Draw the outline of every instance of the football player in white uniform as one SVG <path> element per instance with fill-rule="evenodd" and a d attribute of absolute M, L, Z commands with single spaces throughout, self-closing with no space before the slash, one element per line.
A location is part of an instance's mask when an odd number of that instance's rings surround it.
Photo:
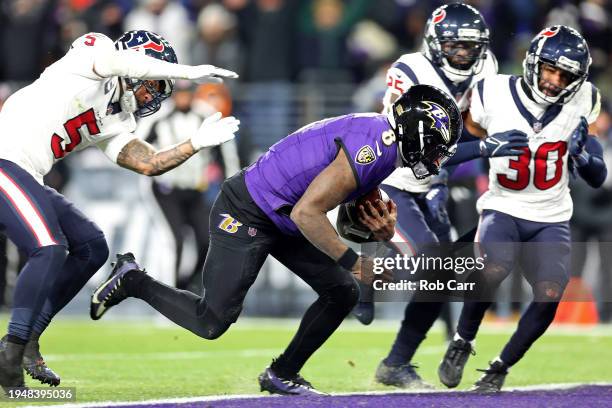
<path fill-rule="evenodd" d="M 222 77 L 236 78 L 235 73 L 208 65 L 196 66 L 180 65 L 170 44 L 157 34 L 141 30 L 126 33 L 115 42 L 100 33 L 89 33 L 75 40 L 67 54 L 45 70 L 37 80 L 9 97 L 0 113 L 0 225 L 9 237 L 29 258 L 17 281 L 8 332 L 0 344 L 0 385 L 7 387 L 24 386 L 23 364 L 29 374 L 44 383 L 58 386 L 60 379 L 44 363 L 39 351 L 38 339 L 51 320 L 76 294 L 107 259 L 108 248 L 102 231 L 60 194 L 42 184 L 43 177 L 55 163 L 70 153 L 93 145 L 99 148 L 118 165 L 148 176 L 161 174 L 179 165 L 204 147 L 220 144 L 233 138 L 239 123 L 235 118 L 212 117 L 203 123 L 197 133 L 181 143 L 158 151 L 134 136 L 135 116 L 146 116 L 158 110 L 162 101 L 172 93 L 174 79 L 218 80 Z"/>
<path fill-rule="evenodd" d="M 383 100 L 385 110 L 389 110 L 395 100 L 415 84 L 426 84 L 438 87 L 454 97 L 462 113 L 469 108 L 469 88 L 478 81 L 497 72 L 497 65 L 494 55 L 488 50 L 489 30 L 481 14 L 473 7 L 463 4 L 448 4 L 435 9 L 427 22 L 422 51 L 401 56 L 387 72 L 387 89 Z M 450 227 L 445 207 L 448 194 L 446 183 L 447 173 L 443 170 L 440 175 L 433 177 L 407 169 L 397 169 L 380 187 L 397 203 L 399 210 L 395 238 L 399 251 L 404 253 L 422 251 L 430 244 L 450 241 Z M 376 374 L 376 380 L 383 384 L 405 388 L 427 387 L 416 372 L 410 362 L 418 347 L 435 321 L 440 316 L 445 303 L 412 301 L 406 306 L 404 319 L 395 341 L 387 357 L 379 364 Z M 372 288 L 362 288 L 362 292 L 366 294 L 353 313 L 364 323 L 369 323 L 373 317 L 373 305 L 366 293 Z M 512 143 L 495 152 L 496 156 L 514 154 L 512 149 L 521 145 L 521 140 L 512 140 Z M 466 144 L 478 147 L 480 142 L 476 139 Z M 483 148 L 483 156 L 491 151 Z M 479 158 L 479 154 L 464 159 Z M 463 141 L 470 138 L 464 134 Z"/>
<path fill-rule="evenodd" d="M 521 317 L 517 329 L 498 357 L 493 360 L 472 389 L 477 392 L 496 392 L 500 390 L 510 367 L 517 363 L 532 345 L 546 330 L 554 318 L 557 307 L 568 281 L 570 248 L 569 220 L 572 214 L 572 202 L 567 185 L 572 168 L 593 187 L 599 187 L 605 180 L 607 172 L 602 156 L 602 148 L 594 136 L 589 135 L 589 125 L 595 121 L 600 112 L 600 95 L 596 87 L 586 81 L 591 60 L 587 43 L 577 31 L 565 26 L 553 26 L 545 29 L 534 38 L 524 60 L 523 78 L 506 75 L 488 77 L 478 83 L 473 93 L 466 125 L 472 134 L 491 135 L 500 132 L 512 132 L 528 135 L 529 145 L 518 158 L 490 158 L 489 189 L 479 200 L 477 205 L 481 216 L 476 239 L 487 258 L 482 277 L 487 289 L 481 298 L 464 303 L 455 338 L 450 344 L 438 370 L 441 381 L 449 387 L 458 386 L 468 357 L 473 353 L 473 341 L 484 314 L 493 299 L 490 295 L 519 262 L 533 290 L 534 299 Z"/>

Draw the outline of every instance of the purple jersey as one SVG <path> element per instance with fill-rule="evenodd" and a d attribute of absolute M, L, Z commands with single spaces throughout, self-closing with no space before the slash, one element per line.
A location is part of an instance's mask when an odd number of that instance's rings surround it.
<path fill-rule="evenodd" d="M 290 210 L 299 200 L 315 177 L 320 173 L 335 159 L 341 147 L 349 159 L 357 184 L 357 189 L 347 197 L 345 201 L 350 201 L 368 192 L 379 185 L 396 167 L 398 155 L 394 134 L 385 116 L 380 114 L 352 114 L 315 122 L 300 129 L 275 144 L 255 163 L 246 170 L 245 181 L 249 192 L 255 202 L 283 233 L 294 235 L 300 234 L 298 228 L 289 217 Z"/>

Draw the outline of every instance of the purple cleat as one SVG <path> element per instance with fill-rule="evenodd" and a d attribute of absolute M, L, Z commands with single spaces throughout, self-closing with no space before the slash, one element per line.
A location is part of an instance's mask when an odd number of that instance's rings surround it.
<path fill-rule="evenodd" d="M 308 396 L 324 396 L 329 395 L 318 391 L 311 384 L 298 374 L 290 378 L 283 378 L 279 376 L 269 367 L 267 367 L 264 372 L 259 375 L 258 379 L 262 392 L 267 391 L 271 394 Z"/>
<path fill-rule="evenodd" d="M 94 320 L 98 320 L 105 314 L 107 310 L 116 305 L 129 296 L 124 285 L 122 285 L 124 276 L 131 271 L 137 271 L 144 272 L 137 263 L 132 253 L 117 254 L 117 260 L 110 275 L 95 291 L 92 296 L 90 306 L 90 317 Z"/>

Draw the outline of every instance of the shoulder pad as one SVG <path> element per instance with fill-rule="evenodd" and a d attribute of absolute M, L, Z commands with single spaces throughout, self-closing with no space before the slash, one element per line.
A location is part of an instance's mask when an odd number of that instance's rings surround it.
<path fill-rule="evenodd" d="M 70 50 L 82 48 L 82 49 L 95 48 L 105 47 L 106 48 L 114 48 L 114 43 L 110 38 L 105 35 L 100 33 L 90 32 L 76 39 L 71 45 Z"/>

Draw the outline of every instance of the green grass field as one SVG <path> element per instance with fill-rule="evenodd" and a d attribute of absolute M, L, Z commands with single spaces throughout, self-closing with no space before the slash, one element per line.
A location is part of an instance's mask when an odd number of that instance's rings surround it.
<path fill-rule="evenodd" d="M 217 341 L 207 341 L 178 328 L 140 322 L 96 322 L 60 319 L 52 325 L 41 341 L 43 354 L 48 364 L 62 376 L 62 385 L 76 387 L 78 402 L 120 400 L 136 400 L 226 394 L 255 394 L 259 392 L 256 377 L 287 344 L 297 326 L 297 321 L 280 322 L 243 320 Z M 533 347 L 524 360 L 514 367 L 507 381 L 508 386 L 577 382 L 612 382 L 612 330 L 609 326 L 576 330 L 552 329 Z M 308 363 L 301 373 L 318 388 L 328 392 L 344 392 L 386 390 L 373 382 L 373 371 L 393 340 L 395 323 L 386 323 L 371 328 L 348 321 Z M 513 325 L 499 332 L 486 327 L 477 340 L 477 355 L 468 362 L 462 388 L 467 388 L 480 375 L 474 369 L 486 367 L 487 361 L 499 353 Z M 421 367 L 419 371 L 425 379 L 439 386 L 436 370 L 445 348 L 441 330 L 434 329 L 414 359 Z M 29 386 L 38 385 L 30 379 Z"/>

